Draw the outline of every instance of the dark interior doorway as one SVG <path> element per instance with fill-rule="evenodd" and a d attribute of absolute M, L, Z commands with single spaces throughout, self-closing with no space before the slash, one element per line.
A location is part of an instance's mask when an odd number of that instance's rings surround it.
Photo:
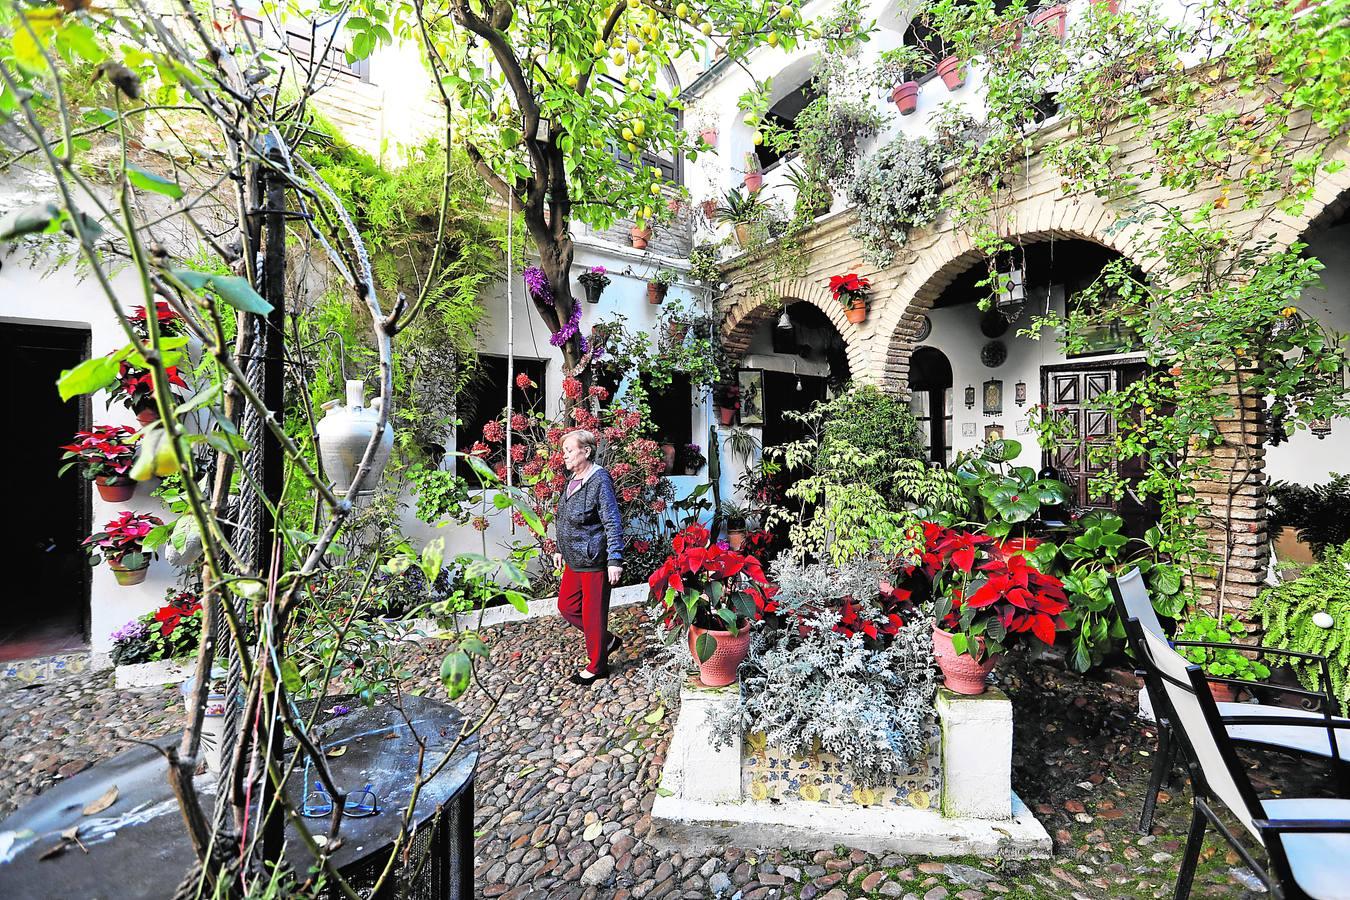
<path fill-rule="evenodd" d="M 72 368 L 89 357 L 90 333 L 82 329 L 0 323 L 0 352 L 7 384 L 17 388 L 11 392 L 14 429 L 9 446 L 13 514 L 5 517 L 5 546 L 11 549 L 8 564 L 15 581 L 0 602 L 0 660 L 20 659 L 84 647 L 88 640 L 89 588 L 90 569 L 80 543 L 90 533 L 91 503 L 89 484 L 73 470 L 59 478 L 57 473 L 62 464 L 60 447 L 89 422 L 88 400 L 61 401 L 55 385 L 61 371 Z"/>
<path fill-rule="evenodd" d="M 808 433 L 804 425 L 783 415 L 784 411 L 806 412 L 816 403 L 825 400 L 829 381 L 825 377 L 798 375 L 788 372 L 764 371 L 764 421 L 762 442 L 765 447 L 778 446 L 802 439 Z"/>
<path fill-rule="evenodd" d="M 952 402 L 953 374 L 950 361 L 940 350 L 927 346 L 916 348 L 911 355 L 909 374 L 911 397 L 911 409 L 919 423 L 921 431 L 928 445 L 930 461 L 943 465 L 950 463 L 953 443 L 952 426 Z"/>

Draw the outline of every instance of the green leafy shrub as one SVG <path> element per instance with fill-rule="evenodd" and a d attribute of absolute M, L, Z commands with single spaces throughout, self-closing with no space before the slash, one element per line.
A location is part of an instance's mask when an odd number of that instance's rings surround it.
<path fill-rule="evenodd" d="M 1201 666 L 1208 676 L 1258 681 L 1269 677 L 1271 670 L 1263 663 L 1241 650 L 1199 647 L 1179 647 L 1179 652 L 1191 662 Z M 1176 641 L 1192 641 L 1222 643 L 1236 643 L 1242 637 L 1250 633 L 1250 629 L 1230 613 L 1225 613 L 1221 620 L 1200 612 L 1186 620 L 1175 635 Z"/>
<path fill-rule="evenodd" d="M 1350 474 L 1331 473 L 1331 481 L 1312 486 L 1276 481 L 1269 488 L 1270 525 L 1271 531 L 1283 527 L 1293 528 L 1302 542 L 1309 544 L 1315 555 L 1322 556 L 1328 546 L 1337 546 L 1350 540 Z"/>
<path fill-rule="evenodd" d="M 929 142 L 900 136 L 879 149 L 867 162 L 849 190 L 849 201 L 856 207 L 858 220 L 850 233 L 862 242 L 864 258 L 879 267 L 889 266 L 900 249 L 906 245 L 910 229 L 930 222 L 937 216 L 942 185 L 941 160 L 938 149 Z"/>
<path fill-rule="evenodd" d="M 841 477 L 856 477 L 873 484 L 896 470 L 902 459 L 924 459 L 926 451 L 919 433 L 918 423 L 904 401 L 883 392 L 873 385 L 851 385 L 839 395 L 821 405 L 821 437 L 816 458 L 817 469 L 842 468 L 838 473 Z M 860 454 L 851 464 L 847 458 L 851 456 L 846 447 Z"/>
<path fill-rule="evenodd" d="M 1262 592 L 1252 607 L 1252 614 L 1258 617 L 1263 630 L 1262 645 L 1274 648 L 1318 654 L 1327 657 L 1332 684 L 1328 687 L 1344 709 L 1350 706 L 1350 542 L 1326 550 L 1322 561 L 1303 570 L 1299 577 Z M 1296 661 L 1293 666 L 1301 682 L 1310 689 L 1321 689 L 1319 667 Z M 1330 627 L 1323 627 L 1313 620 L 1318 613 L 1324 613 L 1331 617 Z"/>

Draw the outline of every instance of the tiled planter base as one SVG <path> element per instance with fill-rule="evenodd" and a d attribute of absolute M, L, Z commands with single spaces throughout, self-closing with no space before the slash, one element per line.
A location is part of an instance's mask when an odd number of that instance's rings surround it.
<path fill-rule="evenodd" d="M 1047 857 L 1051 852 L 1050 836 L 1011 789 L 1011 703 L 995 689 L 973 698 L 940 691 L 935 707 L 939 735 L 930 757 L 892 784 L 866 792 L 850 784 L 827 753 L 808 760 L 782 759 L 763 748 L 755 734 L 720 749 L 713 748 L 708 718 L 721 707 L 734 703 L 739 685 L 709 690 L 686 686 L 652 813 L 654 842 L 698 854 L 723 845 L 788 847 L 810 851 L 841 844 L 875 853 L 897 852 L 939 856 Z"/>
<path fill-rule="evenodd" d="M 115 685 L 117 689 L 126 689 L 156 687 L 168 684 L 183 683 L 192 673 L 193 661 L 189 659 L 183 660 L 166 660 L 126 665 L 120 665 L 115 668 Z"/>

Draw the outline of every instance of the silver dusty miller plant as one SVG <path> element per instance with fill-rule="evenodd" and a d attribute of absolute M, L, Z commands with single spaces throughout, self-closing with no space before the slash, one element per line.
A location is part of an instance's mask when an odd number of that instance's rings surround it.
<path fill-rule="evenodd" d="M 849 190 L 849 200 L 856 207 L 858 219 L 850 233 L 862 242 L 864 255 L 868 262 L 883 267 L 891 264 L 897 251 L 907 243 L 910 229 L 931 222 L 937 214 L 942 183 L 940 150 L 927 140 L 915 140 L 900 136 L 880 148 L 870 159 Z"/>
<path fill-rule="evenodd" d="M 756 635 L 743 670 L 740 707 L 712 721 L 715 745 L 724 746 L 739 732 L 762 731 L 769 745 L 799 757 L 821 750 L 835 755 L 855 782 L 865 786 L 880 785 L 907 771 L 914 761 L 928 752 L 936 681 L 932 666 L 931 627 L 926 618 L 906 624 L 883 648 L 869 647 L 861 633 L 850 636 L 832 630 L 841 618 L 829 608 L 790 617 L 788 627 Z M 875 563 L 865 562 L 838 570 L 822 565 L 806 566 L 788 559 L 775 567 L 775 580 L 782 588 L 777 598 L 786 609 L 814 610 L 826 603 L 834 606 L 845 593 L 856 598 L 876 597 Z"/>

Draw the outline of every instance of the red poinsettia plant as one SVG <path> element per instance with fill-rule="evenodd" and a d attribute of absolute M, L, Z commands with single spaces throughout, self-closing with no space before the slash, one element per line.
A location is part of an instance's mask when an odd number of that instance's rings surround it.
<path fill-rule="evenodd" d="M 135 449 L 130 440 L 136 433 L 134 429 L 123 425 L 101 425 L 76 433 L 74 442 L 60 447 L 65 452 L 62 458 L 67 461 L 58 474 L 62 474 L 78 465 L 84 478 L 92 481 L 101 478 L 110 484 L 123 484 L 131 482 L 128 473 L 134 461 Z"/>
<path fill-rule="evenodd" d="M 930 582 L 937 626 L 953 635 L 953 648 L 978 660 L 1003 651 L 1031 635 L 1046 644 L 1054 644 L 1056 631 L 1067 626 L 1061 615 L 1069 606 L 1061 580 L 1038 570 L 1023 552 L 1034 549 L 1036 541 L 1028 539 L 1002 540 L 988 535 L 926 522 L 922 570 Z"/>
<path fill-rule="evenodd" d="M 139 368 L 123 360 L 120 364 L 118 378 L 109 390 L 109 404 L 115 399 L 134 412 L 156 409 L 153 379 L 151 370 Z M 177 367 L 169 366 L 166 371 L 170 385 L 186 389 L 189 387 L 179 373 Z M 179 397 L 175 391 L 175 400 Z"/>
<path fill-rule="evenodd" d="M 777 589 L 768 582 L 759 559 L 712 542 L 707 527 L 695 523 L 676 534 L 672 541 L 672 555 L 647 579 L 652 597 L 665 606 L 664 623 L 669 630 L 668 641 L 672 642 L 691 627 L 728 632 L 735 638 L 741 629 L 777 608 L 772 599 Z M 700 634 L 693 648 L 701 662 L 710 659 L 716 647 L 715 639 L 708 634 Z"/>
<path fill-rule="evenodd" d="M 836 302 L 840 303 L 845 309 L 852 307 L 856 301 L 866 303 L 870 293 L 870 281 L 866 278 L 853 273 L 848 274 L 832 276 L 829 281 L 829 287 Z"/>
<path fill-rule="evenodd" d="M 158 322 L 158 329 L 161 337 L 173 337 L 187 334 L 187 328 L 183 317 L 165 301 L 156 301 L 155 305 Z M 132 327 L 143 340 L 149 340 L 148 314 L 146 306 L 139 305 L 134 307 L 129 317 Z"/>
<path fill-rule="evenodd" d="M 154 515 L 123 511 L 118 517 L 105 525 L 103 531 L 92 535 L 83 542 L 90 552 L 92 565 L 98 565 L 105 557 L 113 566 L 131 570 L 147 568 L 156 553 L 144 549 L 144 541 L 151 531 L 164 523 Z"/>

